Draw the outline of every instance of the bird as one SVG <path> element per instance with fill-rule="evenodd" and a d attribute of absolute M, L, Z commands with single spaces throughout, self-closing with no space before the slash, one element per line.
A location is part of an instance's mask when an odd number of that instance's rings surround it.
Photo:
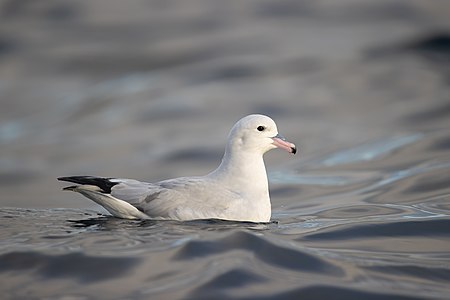
<path fill-rule="evenodd" d="M 77 184 L 62 189 L 77 192 L 92 200 L 103 207 L 113 216 L 125 219 L 142 219 L 187 221 L 207 219 L 216 219 L 230 221 L 262 223 L 270 222 L 271 216 L 271 204 L 268 185 L 268 179 L 263 157 L 266 152 L 275 148 L 279 148 L 293 154 L 297 153 L 297 147 L 279 134 L 276 123 L 267 115 L 254 114 L 243 117 L 230 130 L 221 164 L 215 170 L 204 176 L 181 177 L 152 183 L 130 179 L 90 176 L 70 176 L 57 178 L 58 180 Z"/>

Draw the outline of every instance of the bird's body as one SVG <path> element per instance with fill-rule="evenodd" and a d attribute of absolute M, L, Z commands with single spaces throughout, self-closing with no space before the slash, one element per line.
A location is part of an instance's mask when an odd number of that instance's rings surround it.
<path fill-rule="evenodd" d="M 262 155 L 269 150 L 278 147 L 293 153 L 297 152 L 294 144 L 286 141 L 279 136 L 275 123 L 269 117 L 261 115 L 250 115 L 237 122 L 230 132 L 224 156 L 220 165 L 216 170 L 204 176 L 198 177 L 184 177 L 152 183 L 141 182 L 136 180 L 87 176 L 80 176 L 60 177 L 59 180 L 71 182 L 78 184 L 64 189 L 80 193 L 104 207 L 114 216 L 129 219 L 165 219 L 176 220 L 217 219 L 256 222 L 269 222 L 271 215 L 271 208 L 266 171 Z"/>

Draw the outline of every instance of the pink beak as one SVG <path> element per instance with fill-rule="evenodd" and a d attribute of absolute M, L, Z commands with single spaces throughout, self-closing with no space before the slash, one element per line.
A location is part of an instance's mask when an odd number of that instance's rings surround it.
<path fill-rule="evenodd" d="M 279 134 L 278 134 L 274 137 L 272 137 L 273 143 L 276 147 L 283 149 L 289 152 L 289 153 L 296 154 L 297 150 L 295 144 L 288 142 L 284 137 Z"/>

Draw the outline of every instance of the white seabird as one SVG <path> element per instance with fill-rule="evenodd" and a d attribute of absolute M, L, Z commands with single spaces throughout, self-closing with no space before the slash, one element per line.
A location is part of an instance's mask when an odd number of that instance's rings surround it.
<path fill-rule="evenodd" d="M 77 176 L 61 177 L 57 179 L 78 184 L 63 189 L 78 192 L 102 206 L 114 216 L 127 219 L 185 220 L 206 219 L 216 219 L 253 222 L 269 222 L 271 215 L 271 204 L 269 195 L 267 175 L 262 155 L 273 148 L 280 148 L 294 154 L 297 150 L 295 145 L 285 140 L 278 132 L 275 122 L 269 117 L 262 115 L 250 115 L 241 119 L 234 125 L 229 134 L 224 156 L 218 168 L 205 176 L 176 178 L 153 183 L 142 182 L 131 179 L 110 178 L 89 176 Z"/>

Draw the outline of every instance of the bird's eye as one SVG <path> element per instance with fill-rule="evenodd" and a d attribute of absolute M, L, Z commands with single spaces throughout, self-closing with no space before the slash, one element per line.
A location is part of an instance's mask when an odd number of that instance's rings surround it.
<path fill-rule="evenodd" d="M 263 131 L 267 128 L 263 126 L 262 126 L 258 126 L 257 129 L 259 131 Z"/>

